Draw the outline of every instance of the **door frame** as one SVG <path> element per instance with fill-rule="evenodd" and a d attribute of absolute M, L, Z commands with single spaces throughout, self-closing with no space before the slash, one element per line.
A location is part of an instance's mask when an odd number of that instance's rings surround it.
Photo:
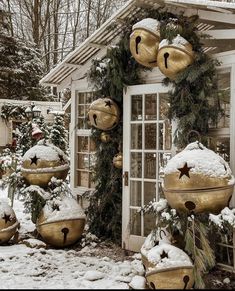
<path fill-rule="evenodd" d="M 133 235 L 130 234 L 130 229 L 129 225 L 130 221 L 130 179 L 129 175 L 130 169 L 130 156 L 131 138 L 130 134 L 131 126 L 131 95 L 145 94 L 168 93 L 169 91 L 169 87 L 165 86 L 161 83 L 154 84 L 148 84 L 128 86 L 129 87 L 125 88 L 123 102 L 123 165 L 123 180 L 122 203 L 122 248 L 138 252 L 143 244 L 146 237 L 143 236 Z M 173 121 L 172 126 L 172 133 L 174 133 L 176 125 Z M 176 150 L 172 144 L 172 154 L 173 156 Z M 128 177 L 125 176 L 125 172 L 128 172 Z M 128 185 L 125 183 L 128 182 Z"/>

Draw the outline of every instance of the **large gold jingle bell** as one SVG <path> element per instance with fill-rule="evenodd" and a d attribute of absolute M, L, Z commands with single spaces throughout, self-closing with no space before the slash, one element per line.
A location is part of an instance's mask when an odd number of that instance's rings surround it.
<path fill-rule="evenodd" d="M 138 63 L 139 63 L 146 67 L 157 67 L 157 58 L 158 48 L 160 40 L 160 37 L 142 28 L 142 29 L 138 28 L 140 29 L 135 29 L 132 33 L 130 37 L 130 50 L 132 55 Z"/>
<path fill-rule="evenodd" d="M 68 174 L 69 169 L 69 165 L 65 164 L 64 166 L 60 166 L 57 161 L 47 161 L 43 160 L 39 162 L 38 163 L 33 169 L 31 165 L 30 166 L 30 161 L 27 160 L 23 162 L 23 166 L 21 171 L 22 175 L 25 179 L 30 185 L 37 185 L 41 187 L 47 187 L 49 182 L 50 182 L 52 177 L 59 179 L 65 180 Z"/>
<path fill-rule="evenodd" d="M 73 244 L 78 241 L 78 240 L 82 235 L 85 225 L 85 218 L 68 219 L 64 219 L 59 221 L 47 222 L 43 222 L 45 216 L 41 215 L 40 215 L 37 222 L 36 227 L 37 230 L 44 240 L 49 244 L 56 247 L 65 247 Z"/>
<path fill-rule="evenodd" d="M 109 130 L 114 128 L 118 123 L 120 115 L 120 111 L 118 106 L 112 99 L 108 98 L 100 98 L 94 101 L 93 101 L 89 108 L 88 113 L 88 115 L 91 125 L 99 129 L 104 130 Z"/>
<path fill-rule="evenodd" d="M 231 198 L 233 191 L 234 184 L 228 185 L 227 179 L 225 178 L 208 177 L 202 174 L 195 174 L 191 173 L 189 178 L 184 176 L 179 180 L 179 173 L 173 173 L 169 174 L 165 174 L 164 181 L 164 194 L 170 206 L 178 211 L 199 213 L 204 212 L 209 212 L 217 214 L 225 207 L 227 206 Z"/>
<path fill-rule="evenodd" d="M 154 270 L 146 272 L 146 279 L 148 284 L 151 289 L 191 289 L 194 283 L 193 269 L 193 265 L 192 267 L 188 266 L 183 266 L 181 267 L 169 268 L 162 270 Z"/>
<path fill-rule="evenodd" d="M 193 53 L 191 44 L 187 43 L 189 44 L 185 45 L 185 49 L 172 45 L 164 46 L 160 48 L 158 52 L 157 59 L 158 66 L 161 72 L 167 77 L 171 79 L 175 79 L 177 76 L 177 74 L 184 70 L 186 67 L 193 63 L 194 59 L 194 53 Z"/>
<path fill-rule="evenodd" d="M 17 217 L 13 217 L 11 220 L 6 222 L 2 217 L 0 220 L 0 245 L 5 243 L 9 241 L 13 235 L 15 235 L 16 232 L 19 227 L 20 224 L 16 218 Z"/>

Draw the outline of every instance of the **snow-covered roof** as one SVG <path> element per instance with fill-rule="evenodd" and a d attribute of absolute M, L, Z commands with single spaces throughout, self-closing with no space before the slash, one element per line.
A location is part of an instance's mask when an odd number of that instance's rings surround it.
<path fill-rule="evenodd" d="M 150 7 L 156 9 L 164 5 L 169 12 L 178 13 L 184 11 L 184 15 L 188 16 L 198 14 L 200 21 L 198 27 L 199 31 L 203 31 L 212 36 L 212 39 L 208 39 L 204 41 L 204 51 L 216 53 L 235 49 L 235 3 L 220 1 L 188 0 L 129 0 L 124 6 L 111 17 L 78 47 L 68 55 L 54 68 L 45 76 L 40 80 L 41 84 L 47 86 L 53 86 L 57 87 L 59 91 L 65 88 L 70 87 L 73 81 L 83 78 L 87 70 L 91 65 L 91 60 L 95 58 L 101 58 L 105 56 L 107 48 L 117 41 L 126 19 L 132 18 L 143 7 Z M 113 24 L 117 25 L 111 29 L 109 29 Z"/>

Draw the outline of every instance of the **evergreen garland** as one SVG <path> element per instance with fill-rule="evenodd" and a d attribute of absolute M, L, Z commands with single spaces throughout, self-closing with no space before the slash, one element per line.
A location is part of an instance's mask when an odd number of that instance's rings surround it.
<path fill-rule="evenodd" d="M 89 196 L 90 204 L 87 211 L 89 230 L 100 237 L 108 238 L 120 244 L 121 243 L 122 199 L 122 170 L 118 169 L 113 166 L 113 158 L 118 152 L 122 150 L 122 106 L 123 90 L 125 86 L 129 85 L 138 84 L 140 81 L 139 73 L 142 66 L 136 63 L 131 56 L 129 49 L 129 37 L 131 29 L 128 25 L 124 30 L 121 39 L 117 45 L 109 49 L 104 60 L 94 60 L 88 77 L 96 90 L 97 98 L 109 97 L 117 103 L 121 112 L 120 122 L 114 129 L 107 131 L 111 137 L 111 141 L 107 143 L 102 143 L 100 137 L 102 130 L 92 128 L 92 138 L 95 142 L 96 146 L 96 164 L 94 168 L 94 180 L 97 184 L 95 192 Z"/>

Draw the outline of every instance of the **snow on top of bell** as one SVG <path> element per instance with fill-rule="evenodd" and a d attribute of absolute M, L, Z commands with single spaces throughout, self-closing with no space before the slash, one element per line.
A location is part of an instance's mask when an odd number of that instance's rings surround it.
<path fill-rule="evenodd" d="M 185 49 L 186 44 L 187 45 L 191 45 L 190 44 L 186 39 L 181 36 L 179 35 L 181 34 L 177 34 L 177 35 L 172 41 L 171 43 L 168 39 L 163 39 L 159 44 L 159 49 L 161 49 L 163 47 L 168 46 L 172 46 Z"/>
<path fill-rule="evenodd" d="M 227 162 L 218 154 L 211 150 L 207 148 L 199 142 L 195 141 L 186 146 L 184 150 L 177 154 L 169 160 L 164 170 L 164 173 L 167 174 L 178 172 L 180 168 L 182 168 L 186 165 L 190 169 L 190 173 L 199 174 L 203 174 L 206 176 L 211 177 L 228 178 L 228 184 L 234 184 L 234 178 L 231 172 L 231 170 Z"/>
<path fill-rule="evenodd" d="M 0 199 L 0 218 L 4 218 L 4 216 L 7 216 L 11 218 L 15 218 L 15 213 L 12 207 L 8 204 L 7 200 L 2 199 L 1 201 Z"/>
<path fill-rule="evenodd" d="M 164 243 L 157 246 L 156 246 L 149 251 L 147 257 L 148 261 L 154 264 L 154 269 L 160 270 L 161 269 L 165 269 L 174 267 L 193 266 L 191 260 L 187 254 L 182 250 L 172 245 L 167 243 Z M 148 270 L 151 271 L 151 268 Z"/>
<path fill-rule="evenodd" d="M 138 22 L 133 25 L 132 30 L 139 29 L 144 29 L 151 32 L 152 33 L 157 36 L 160 37 L 160 22 L 158 20 L 151 18 L 146 18 Z"/>
<path fill-rule="evenodd" d="M 159 245 L 163 243 L 171 243 L 171 237 L 170 233 L 165 229 L 167 228 L 159 228 L 155 231 L 151 231 L 149 235 L 146 238 L 141 248 L 141 254 L 145 255 L 146 256 L 150 249 L 151 249 L 157 245 Z"/>
<path fill-rule="evenodd" d="M 45 220 L 44 222 L 52 222 L 71 219 L 85 219 L 86 217 L 84 211 L 78 202 L 74 198 L 65 196 L 61 199 L 54 199 L 53 201 L 53 205 L 57 204 L 56 205 L 56 209 L 54 206 L 54 209 L 50 203 L 46 204 L 43 209 Z"/>
<path fill-rule="evenodd" d="M 64 152 L 62 150 L 51 143 L 44 142 L 46 141 L 44 140 L 40 140 L 37 144 L 31 148 L 25 153 L 23 157 L 23 161 L 30 160 L 35 157 L 36 154 L 37 159 L 41 159 L 49 161 L 55 161 L 59 160 L 64 162 L 62 163 L 68 163 L 68 159 Z"/>

